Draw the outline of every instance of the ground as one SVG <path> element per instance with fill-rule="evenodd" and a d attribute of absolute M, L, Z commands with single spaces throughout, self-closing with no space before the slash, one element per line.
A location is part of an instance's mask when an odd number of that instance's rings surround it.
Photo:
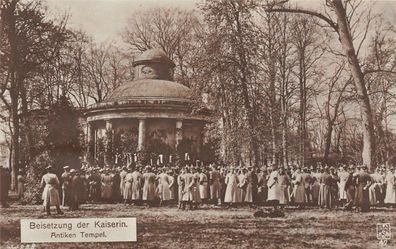
<path fill-rule="evenodd" d="M 285 218 L 256 218 L 252 216 L 255 210 L 247 207 L 241 208 L 209 207 L 205 206 L 199 210 L 189 211 L 179 211 L 175 206 L 159 208 L 154 208 L 131 206 L 125 206 L 121 204 L 87 204 L 82 206 L 82 210 L 72 212 L 65 210 L 65 215 L 52 215 L 53 218 L 112 217 L 137 217 L 138 241 L 129 243 L 79 243 L 35 244 L 35 248 L 82 248 L 86 249 L 113 248 L 256 248 L 396 248 L 396 210 L 383 208 L 369 213 L 364 214 L 338 210 L 329 211 L 317 209 L 298 210 L 294 209 L 285 209 Z M 20 219 L 27 218 L 46 218 L 41 206 L 12 204 L 10 208 L 0 209 L 0 248 L 33 248 L 20 244 Z M 387 246 L 381 246 L 376 236 L 376 223 L 390 223 L 392 228 L 392 239 Z"/>

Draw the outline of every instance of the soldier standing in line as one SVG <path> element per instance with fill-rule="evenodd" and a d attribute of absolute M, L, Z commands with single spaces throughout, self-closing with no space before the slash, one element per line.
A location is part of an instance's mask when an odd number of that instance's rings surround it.
<path fill-rule="evenodd" d="M 221 192 L 222 194 L 221 187 L 221 176 L 219 171 L 218 170 L 217 165 L 216 167 L 215 165 L 211 167 L 211 170 L 209 174 L 210 192 L 210 197 L 213 202 L 218 205 L 221 205 Z"/>
<path fill-rule="evenodd" d="M 191 172 L 190 174 L 190 168 L 188 167 L 187 166 L 185 172 L 182 176 L 181 174 L 181 180 L 183 188 L 182 191 L 182 209 L 184 210 L 187 203 L 189 206 L 190 211 L 192 208 L 192 203 L 194 199 L 192 190 L 195 185 L 195 181 L 194 176 Z"/>
<path fill-rule="evenodd" d="M 182 209 L 183 207 L 183 193 L 185 185 L 184 179 L 183 177 L 186 172 L 184 168 L 181 168 L 181 169 L 177 177 L 178 189 L 178 209 Z"/>
<path fill-rule="evenodd" d="M 70 166 L 67 166 L 67 165 L 63 167 L 64 171 L 62 175 L 61 174 L 62 186 L 62 206 L 70 206 L 70 191 L 69 187 L 70 183 Z"/>
<path fill-rule="evenodd" d="M 70 185 L 70 189 L 71 201 L 70 210 L 78 210 L 83 198 L 84 194 L 84 184 L 82 176 L 80 172 L 73 169 L 69 171 L 71 175 L 70 178 L 71 178 Z"/>
<path fill-rule="evenodd" d="M 43 204 L 47 213 L 47 215 L 50 215 L 50 206 L 56 206 L 57 212 L 59 214 L 63 214 L 63 213 L 60 208 L 60 201 L 58 189 L 57 189 L 59 185 L 59 180 L 57 176 L 53 173 L 54 169 L 50 166 L 49 165 L 46 169 L 47 173 L 42 177 L 41 181 L 41 185 L 44 189 L 42 194 Z"/>
<path fill-rule="evenodd" d="M 152 171 L 150 166 L 146 166 L 146 171 L 143 175 L 144 182 L 143 189 L 143 201 L 147 201 L 146 202 L 149 206 L 149 207 L 153 206 L 155 200 L 156 194 L 156 189 L 155 184 L 156 176 Z"/>

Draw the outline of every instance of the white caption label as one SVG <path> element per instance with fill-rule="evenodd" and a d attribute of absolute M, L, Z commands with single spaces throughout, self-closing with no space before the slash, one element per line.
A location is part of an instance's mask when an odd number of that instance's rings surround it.
<path fill-rule="evenodd" d="M 21 219 L 21 241 L 22 243 L 69 242 L 132 242 L 137 240 L 136 218 L 87 218 L 83 219 L 77 218 L 71 218 L 67 219 Z"/>

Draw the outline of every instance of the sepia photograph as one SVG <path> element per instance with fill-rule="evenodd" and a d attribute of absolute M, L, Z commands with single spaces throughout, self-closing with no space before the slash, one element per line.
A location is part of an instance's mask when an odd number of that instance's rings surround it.
<path fill-rule="evenodd" d="M 0 248 L 11 249 L 193 248 L 214 249 L 244 248 L 337 249 L 396 248 L 396 0 L 0 0 Z"/>

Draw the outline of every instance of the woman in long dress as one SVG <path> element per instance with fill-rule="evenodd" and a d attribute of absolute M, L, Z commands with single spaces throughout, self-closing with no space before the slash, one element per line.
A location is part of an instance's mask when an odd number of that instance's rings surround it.
<path fill-rule="evenodd" d="M 384 203 L 388 205 L 392 205 L 395 206 L 396 204 L 396 175 L 394 174 L 395 170 L 394 168 L 390 168 L 385 177 L 386 189 L 386 193 Z"/>
<path fill-rule="evenodd" d="M 246 183 L 244 187 L 245 189 L 245 196 L 243 201 L 246 203 L 250 204 L 253 203 L 253 179 L 252 170 L 249 171 L 245 169 L 244 168 L 245 178 Z M 256 193 L 257 195 L 257 192 Z"/>
<path fill-rule="evenodd" d="M 168 170 L 167 174 L 169 179 L 169 184 L 170 196 L 170 200 L 173 201 L 175 200 L 176 192 L 176 184 L 174 174 L 172 170 Z"/>
<path fill-rule="evenodd" d="M 238 178 L 236 174 L 235 173 L 235 169 L 233 168 L 232 167 L 227 175 L 226 174 L 225 181 L 226 187 L 224 201 L 225 203 L 229 203 L 231 205 L 237 203 L 238 199 Z"/>
<path fill-rule="evenodd" d="M 53 173 L 53 169 L 50 165 L 46 168 L 47 172 L 42 178 L 41 181 L 41 185 L 44 189 L 42 194 L 43 204 L 47 213 L 47 215 L 50 215 L 50 206 L 56 206 L 57 212 L 59 214 L 63 214 L 63 213 L 60 208 L 60 199 L 58 189 L 60 183 L 58 177 Z"/>

